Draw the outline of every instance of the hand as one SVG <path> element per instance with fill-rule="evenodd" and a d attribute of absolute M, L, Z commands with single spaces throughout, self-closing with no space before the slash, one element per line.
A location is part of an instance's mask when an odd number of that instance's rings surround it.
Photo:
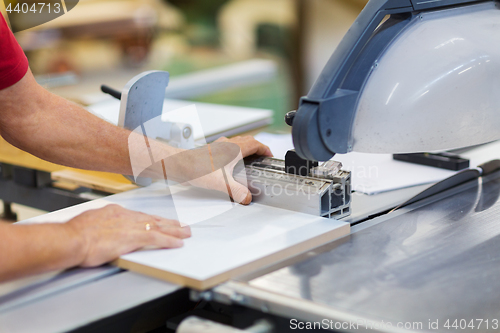
<path fill-rule="evenodd" d="M 135 156 L 132 163 L 137 169 L 144 171 L 139 174 L 133 174 L 136 176 L 168 179 L 183 184 L 187 184 L 202 188 L 220 191 L 229 194 L 236 202 L 247 205 L 251 202 L 252 196 L 246 185 L 236 181 L 233 176 L 234 169 L 243 158 L 254 154 L 272 157 L 271 149 L 250 136 L 228 138 L 222 137 L 213 143 L 199 148 L 188 150 L 177 149 L 172 153 L 172 148 L 164 149 L 165 145 L 155 141 L 150 141 L 151 150 L 146 152 L 140 149 L 132 149 L 139 152 Z M 144 166 L 150 161 L 149 156 L 150 151 L 154 156 L 155 163 L 148 167 Z M 224 169 L 225 177 L 219 170 Z M 141 154 L 149 154 L 146 156 L 138 156 Z"/>
<path fill-rule="evenodd" d="M 217 145 L 217 143 L 229 143 L 237 146 L 241 152 L 241 157 L 244 158 L 253 154 L 272 157 L 273 156 L 269 147 L 261 143 L 251 136 L 246 136 L 242 137 L 238 136 L 230 139 L 222 137 L 215 141 L 215 144 L 208 145 L 211 147 L 210 152 L 212 161 L 216 169 L 220 166 L 224 166 L 224 171 L 227 178 L 227 183 L 222 173 L 211 173 L 210 176 L 201 178 L 198 180 L 188 182 L 192 185 L 204 188 L 216 190 L 227 193 L 237 202 L 246 205 L 250 204 L 252 200 L 252 196 L 246 185 L 239 182 L 234 179 L 233 174 L 234 168 L 241 159 L 237 158 L 235 152 L 230 152 L 227 145 Z"/>
<path fill-rule="evenodd" d="M 122 255 L 147 246 L 153 246 L 161 248 L 176 248 L 184 246 L 182 239 L 192 236 L 189 226 L 181 227 L 178 221 L 165 219 L 157 216 L 152 216 L 142 213 L 128 210 L 118 205 L 109 205 L 103 208 L 88 211 L 74 218 L 65 224 L 74 233 L 76 238 L 81 238 L 83 246 L 83 253 L 80 265 L 84 267 L 98 266 L 113 260 Z"/>
<path fill-rule="evenodd" d="M 214 142 L 227 142 L 232 143 L 238 145 L 244 158 L 248 156 L 256 154 L 256 155 L 260 155 L 264 156 L 273 157 L 273 155 L 269 147 L 256 140 L 253 136 L 238 136 L 230 139 L 226 138 L 227 137 L 222 137 Z"/>

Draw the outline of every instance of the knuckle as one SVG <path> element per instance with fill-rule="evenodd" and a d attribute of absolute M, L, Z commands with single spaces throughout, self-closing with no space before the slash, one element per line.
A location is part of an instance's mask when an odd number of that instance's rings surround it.
<path fill-rule="evenodd" d="M 105 207 L 105 209 L 107 209 L 111 211 L 120 211 L 118 210 L 123 209 L 122 207 L 116 204 L 111 204 Z"/>
<path fill-rule="evenodd" d="M 177 226 L 180 226 L 180 222 L 176 220 L 169 219 L 165 220 L 170 224 Z"/>
<path fill-rule="evenodd" d="M 148 231 L 148 241 L 149 245 L 157 245 L 159 243 L 160 235 L 158 232 L 154 231 Z"/>
<path fill-rule="evenodd" d="M 173 237 L 179 237 L 181 233 L 180 232 L 177 228 L 173 227 L 169 227 L 171 228 L 166 229 L 164 233 L 164 234 L 169 235 Z"/>

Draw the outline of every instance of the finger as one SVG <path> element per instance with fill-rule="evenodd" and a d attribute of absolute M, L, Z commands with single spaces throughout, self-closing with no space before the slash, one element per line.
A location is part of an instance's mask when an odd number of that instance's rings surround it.
<path fill-rule="evenodd" d="M 141 232 L 142 247 L 149 246 L 153 246 L 161 248 L 177 248 L 182 247 L 184 243 L 182 239 L 156 231 L 150 230 L 152 231 L 146 231 L 142 233 Z"/>
<path fill-rule="evenodd" d="M 265 156 L 272 157 L 274 156 L 271 150 L 268 145 L 263 145 L 264 149 L 264 151 L 261 155 Z"/>
<path fill-rule="evenodd" d="M 163 233 L 174 237 L 183 239 L 191 237 L 191 230 L 189 226 L 183 227 L 176 227 L 165 225 L 157 225 L 157 230 Z"/>
<path fill-rule="evenodd" d="M 158 223 L 165 225 L 180 227 L 181 226 L 179 221 L 171 219 L 164 218 L 160 216 L 156 215 L 151 215 L 144 213 L 140 212 L 130 211 L 131 215 L 127 216 L 128 219 L 136 222 L 137 225 L 140 226 L 147 224 L 155 225 Z"/>
<path fill-rule="evenodd" d="M 156 215 L 152 215 L 152 216 L 157 223 L 161 223 L 167 225 L 180 227 L 181 226 L 180 222 L 176 220 L 168 219 Z"/>
<path fill-rule="evenodd" d="M 247 187 L 241 184 L 236 181 L 231 177 L 228 180 L 228 189 L 233 200 L 241 204 L 246 205 L 250 204 L 252 200 L 252 196 L 250 192 Z"/>
<path fill-rule="evenodd" d="M 257 145 L 257 149 L 256 154 L 261 155 L 272 157 L 273 155 L 269 147 L 256 140 L 252 138 L 255 142 Z"/>
<path fill-rule="evenodd" d="M 247 157 L 247 156 L 255 154 L 259 155 L 272 157 L 273 155 L 269 147 L 256 140 L 252 137 L 250 137 L 248 142 L 247 142 L 244 147 L 248 149 L 242 149 L 242 151 L 243 157 Z"/>

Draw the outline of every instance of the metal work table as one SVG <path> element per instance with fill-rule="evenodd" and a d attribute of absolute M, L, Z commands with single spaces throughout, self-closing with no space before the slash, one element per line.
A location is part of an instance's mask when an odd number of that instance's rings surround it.
<path fill-rule="evenodd" d="M 57 275 L 43 276 L 25 283 L 15 283 L 6 288 L 0 289 L 0 333 L 13 331 L 18 332 L 56 332 L 95 329 L 96 323 L 108 328 L 108 324 L 115 328 L 118 322 L 109 319 L 131 309 L 148 307 L 152 301 L 175 299 L 179 309 L 190 304 L 187 290 L 175 285 L 108 266 L 95 269 L 80 269 L 61 272 Z M 359 218 L 364 218 L 376 211 L 379 204 L 381 209 L 400 204 L 421 191 L 420 187 L 385 194 L 378 200 L 373 201 L 373 196 L 353 195 L 353 205 L 357 205 Z M 105 203 L 125 203 L 133 198 L 133 190 L 105 198 Z M 103 205 L 103 201 L 99 200 L 80 204 L 79 211 L 96 208 Z M 63 210 L 49 214 L 55 221 L 62 220 L 65 215 Z M 47 215 L 32 220 L 47 220 Z M 130 320 L 126 324 L 131 326 L 135 323 Z M 185 296 L 183 300 L 178 300 L 180 294 Z M 21 318 L 35 318 L 28 321 Z"/>
<path fill-rule="evenodd" d="M 353 214 L 345 220 L 353 224 L 369 220 L 353 226 L 351 236 L 309 252 L 253 274 L 240 281 L 230 281 L 214 289 L 221 298 L 236 292 L 258 293 L 255 304 L 243 303 L 248 307 L 256 307 L 261 310 L 263 296 L 273 299 L 279 296 L 287 300 L 287 314 L 275 310 L 277 316 L 290 316 L 295 313 L 316 319 L 310 309 L 321 308 L 322 315 L 316 318 L 328 318 L 335 307 L 335 318 L 357 317 L 350 313 L 367 314 L 370 318 L 379 319 L 376 314 L 392 308 L 403 309 L 402 305 L 394 301 L 394 297 L 414 297 L 424 285 L 427 297 L 419 303 L 407 302 L 408 311 L 424 306 L 431 297 L 454 300 L 446 293 L 463 291 L 459 288 L 449 289 L 455 285 L 446 282 L 461 277 L 454 274 L 446 279 L 445 265 L 464 265 L 465 261 L 455 263 L 454 259 L 462 252 L 481 254 L 480 249 L 494 233 L 489 229 L 478 235 L 470 234 L 472 225 L 457 223 L 453 219 L 468 216 L 464 213 L 453 213 L 452 208 L 461 207 L 480 224 L 482 214 L 494 214 L 496 205 L 495 188 L 500 187 L 495 180 L 485 185 L 462 185 L 448 192 L 459 193 L 464 186 L 470 188 L 464 195 L 457 194 L 458 201 L 450 199 L 417 210 L 423 205 L 445 194 L 440 194 L 385 216 L 369 219 L 403 203 L 429 187 L 425 185 L 369 196 L 357 193 L 352 196 Z M 57 275 L 45 276 L 0 287 L 0 332 L 27 332 L 43 330 L 47 332 L 117 330 L 122 331 L 144 322 L 164 324 L 164 319 L 177 311 L 190 310 L 193 306 L 187 289 L 108 266 L 96 269 L 81 269 L 61 272 Z M 81 204 L 70 209 L 72 215 L 110 203 L 125 204 L 137 199 L 134 190 Z M 68 219 L 68 209 L 37 217 L 34 221 L 64 221 Z M 494 277 L 494 270 L 479 272 L 477 278 L 484 278 L 483 283 Z M 492 158 L 495 147 L 477 153 Z M 473 275 L 466 275 L 472 279 L 463 282 L 463 286 L 472 287 Z M 299 312 L 289 306 L 294 304 L 306 307 Z M 474 207 L 487 207 L 494 206 L 477 214 Z M 486 288 L 476 295 L 490 296 Z M 405 272 L 405 262 L 415 270 Z M 159 215 L 165 207 L 154 207 Z M 266 305 L 265 311 L 274 311 L 272 306 Z M 261 286 L 269 286 L 275 292 L 270 292 Z M 444 265 L 441 270 L 435 271 L 439 264 Z M 438 220 L 449 215 L 451 220 Z M 429 217 L 429 222 L 421 220 L 424 216 Z M 311 258 L 325 251 L 332 251 Z M 329 286 L 328 294 L 323 286 Z M 460 268 L 466 272 L 466 265 Z M 427 266 L 435 262 L 437 266 Z M 404 221 L 412 220 L 410 225 Z M 324 295 L 333 295 L 331 299 Z"/>
<path fill-rule="evenodd" d="M 16 295 L 7 295 L 0 298 L 0 303 L 4 303 L 0 311 L 0 332 L 65 332 L 80 328 L 82 331 L 105 332 L 111 329 L 127 331 L 131 327 L 155 329 L 155 324 L 163 324 L 164 320 L 162 316 L 168 313 L 175 315 L 190 308 L 183 308 L 181 299 L 186 299 L 186 291 L 182 291 L 178 286 L 130 272 L 123 271 L 108 267 L 97 271 L 88 270 L 77 272 L 77 276 L 86 275 L 87 279 L 78 283 L 69 283 L 67 275 L 73 272 L 68 272 L 49 281 L 38 287 L 18 291 Z M 147 309 L 153 313 L 146 314 L 147 320 L 143 320 Z M 163 313 L 158 315 L 159 307 Z M 102 270 L 107 271 L 104 277 Z M 156 321 L 155 316 L 160 317 Z M 10 302 L 14 304 L 4 304 Z"/>
<path fill-rule="evenodd" d="M 256 278 L 243 279 L 239 282 L 229 282 L 214 289 L 215 299 L 227 303 L 235 303 L 289 318 L 295 318 L 305 321 L 333 320 L 339 322 L 390 323 L 394 326 L 377 327 L 376 331 L 398 331 L 397 323 L 408 324 L 413 331 L 430 331 L 429 322 L 438 324 L 439 330 L 446 330 L 445 324 L 453 325 L 456 319 L 459 325 L 475 324 L 474 331 L 496 331 L 500 326 L 500 311 L 498 307 L 500 296 L 500 265 L 500 221 L 500 172 L 484 178 L 480 178 L 392 213 L 354 227 L 351 234 L 330 244 L 326 252 Z"/>

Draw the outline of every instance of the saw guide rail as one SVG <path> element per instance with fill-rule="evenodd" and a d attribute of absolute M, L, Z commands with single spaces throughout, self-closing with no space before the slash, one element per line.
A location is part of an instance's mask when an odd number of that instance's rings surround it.
<path fill-rule="evenodd" d="M 255 202 L 290 210 L 330 218 L 340 219 L 350 215 L 351 195 L 351 172 L 341 170 L 342 164 L 331 160 L 320 166 L 311 168 L 306 176 L 299 175 L 286 172 L 286 162 L 280 159 L 265 157 L 253 157 L 245 160 L 247 181 Z"/>

